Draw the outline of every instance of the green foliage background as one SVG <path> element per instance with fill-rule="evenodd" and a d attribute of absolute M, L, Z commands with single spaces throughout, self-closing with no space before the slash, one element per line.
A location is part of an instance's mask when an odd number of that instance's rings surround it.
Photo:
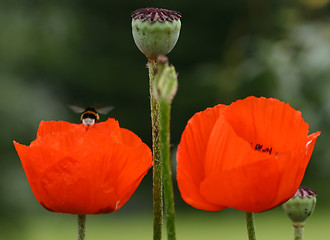
<path fill-rule="evenodd" d="M 143 7 L 158 7 L 176 10 L 183 14 L 180 40 L 168 57 L 179 74 L 179 89 L 172 106 L 171 140 L 173 145 L 173 168 L 175 174 L 175 150 L 186 122 L 196 112 L 220 103 L 228 104 L 238 99 L 252 95 L 278 98 L 301 111 L 306 122 L 310 123 L 310 132 L 323 131 L 317 143 L 303 183 L 315 189 L 319 193 L 318 208 L 329 208 L 330 190 L 329 132 L 330 112 L 330 9 L 329 0 L 251 0 L 217 1 L 206 0 L 201 2 L 167 0 L 151 1 L 143 0 L 139 1 L 127 0 L 117 1 L 95 0 L 48 1 L 36 0 L 1 0 L 0 5 L 0 110 L 1 122 L 0 149 L 2 154 L 0 158 L 0 218 L 8 224 L 22 222 L 23 216 L 35 216 L 44 212 L 33 196 L 13 146 L 12 139 L 28 145 L 34 138 L 40 120 L 64 120 L 78 123 L 80 118 L 66 107 L 71 104 L 85 106 L 94 105 L 98 107 L 115 106 L 110 116 L 116 118 L 122 126 L 135 132 L 149 145 L 151 145 L 147 70 L 145 57 L 138 50 L 131 35 L 130 14 L 133 10 Z M 150 172 L 133 197 L 121 211 L 126 214 L 150 212 L 152 207 L 151 192 L 151 177 Z M 176 190 L 177 212 L 193 210 L 181 200 Z"/>

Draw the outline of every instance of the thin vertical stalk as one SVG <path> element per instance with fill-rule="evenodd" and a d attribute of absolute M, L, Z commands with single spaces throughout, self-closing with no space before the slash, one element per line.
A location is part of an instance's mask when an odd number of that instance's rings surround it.
<path fill-rule="evenodd" d="M 86 215 L 78 215 L 78 240 L 85 240 L 86 238 Z"/>
<path fill-rule="evenodd" d="M 255 214 L 246 212 L 246 219 L 248 235 L 249 240 L 256 240 L 256 233 L 255 228 L 254 215 Z"/>
<path fill-rule="evenodd" d="M 162 226 L 163 211 L 162 176 L 162 165 L 160 155 L 160 141 L 159 134 L 160 132 L 159 103 L 154 97 L 152 93 L 153 84 L 155 79 L 155 75 L 157 74 L 157 68 L 155 62 L 148 62 L 147 65 L 149 72 L 149 78 L 150 100 L 151 111 L 152 129 L 153 153 L 153 213 L 154 215 L 153 230 L 154 228 L 153 237 L 154 240 L 160 240 L 162 235 Z"/>
<path fill-rule="evenodd" d="M 171 102 L 164 100 L 160 100 L 160 137 L 162 164 L 163 171 L 164 191 L 165 211 L 165 215 L 167 231 L 167 240 L 176 240 L 175 227 L 175 216 L 174 199 L 172 177 L 171 169 L 170 152 L 170 122 Z"/>
<path fill-rule="evenodd" d="M 293 223 L 294 236 L 294 240 L 303 240 L 304 225 L 303 221 L 302 223 Z"/>

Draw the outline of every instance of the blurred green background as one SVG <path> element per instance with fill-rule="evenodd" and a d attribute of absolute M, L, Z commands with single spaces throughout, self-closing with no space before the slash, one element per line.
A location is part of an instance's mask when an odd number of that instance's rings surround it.
<path fill-rule="evenodd" d="M 330 173 L 329 149 L 330 135 L 330 0 L 254 0 L 210 1 L 195 2 L 186 0 L 139 1 L 129 0 L 116 1 L 94 0 L 48 1 L 38 0 L 0 0 L 0 114 L 2 122 L 0 140 L 1 157 L 0 180 L 0 239 L 71 239 L 76 237 L 75 216 L 47 212 L 35 201 L 13 146 L 12 139 L 27 145 L 34 139 L 40 120 L 64 120 L 78 123 L 80 116 L 72 112 L 67 106 L 72 105 L 105 107 L 110 106 L 116 107 L 109 115 L 119 120 L 121 126 L 136 132 L 150 147 L 151 143 L 147 70 L 145 57 L 136 47 L 131 34 L 130 13 L 140 7 L 158 7 L 176 10 L 183 14 L 180 39 L 168 58 L 179 74 L 179 89 L 172 106 L 171 140 L 173 145 L 173 156 L 187 120 L 196 112 L 219 103 L 228 103 L 252 95 L 278 98 L 301 111 L 306 122 L 310 123 L 310 132 L 322 131 L 306 173 L 303 184 L 313 188 L 319 193 L 316 212 L 308 222 L 309 226 L 306 232 L 306 239 L 320 239 L 330 235 L 329 225 Z M 88 217 L 87 234 L 93 239 L 119 238 L 124 239 L 150 239 L 152 235 L 152 209 L 151 170 L 134 195 L 122 209 L 114 214 Z M 230 209 L 218 213 L 209 213 L 196 210 L 184 203 L 175 189 L 179 239 L 201 239 L 206 233 L 209 239 L 245 239 L 244 215 Z M 291 239 L 291 225 L 281 209 L 255 215 L 261 239 L 269 239 L 279 233 L 283 236 L 276 239 Z M 173 167 L 175 176 L 175 161 L 173 157 Z"/>

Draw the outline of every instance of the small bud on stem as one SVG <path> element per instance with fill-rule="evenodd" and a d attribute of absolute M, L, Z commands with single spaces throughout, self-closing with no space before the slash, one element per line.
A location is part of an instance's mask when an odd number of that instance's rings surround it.
<path fill-rule="evenodd" d="M 167 102 L 171 102 L 173 99 L 177 91 L 178 85 L 177 74 L 176 74 L 174 66 L 170 66 L 168 62 L 168 60 L 166 56 L 160 55 L 157 59 L 157 78 L 156 78 L 152 87 L 153 89 L 153 94 L 155 98 L 159 100 L 163 100 Z"/>

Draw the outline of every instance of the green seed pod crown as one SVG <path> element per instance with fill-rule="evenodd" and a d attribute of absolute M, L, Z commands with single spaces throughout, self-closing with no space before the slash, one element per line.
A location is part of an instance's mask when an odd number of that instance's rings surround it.
<path fill-rule="evenodd" d="M 292 221 L 292 222 L 297 223 L 303 223 L 313 212 L 315 207 L 317 194 L 313 189 L 303 186 L 301 186 L 293 197 L 285 203 L 282 206 L 285 212 Z"/>
<path fill-rule="evenodd" d="M 150 60 L 154 60 L 160 55 L 165 55 L 169 53 L 174 47 L 178 39 L 180 31 L 181 25 L 181 14 L 175 11 L 163 9 L 153 8 L 146 8 L 142 9 L 139 9 L 131 13 L 132 21 L 132 31 L 134 40 L 137 46 L 142 53 Z"/>

